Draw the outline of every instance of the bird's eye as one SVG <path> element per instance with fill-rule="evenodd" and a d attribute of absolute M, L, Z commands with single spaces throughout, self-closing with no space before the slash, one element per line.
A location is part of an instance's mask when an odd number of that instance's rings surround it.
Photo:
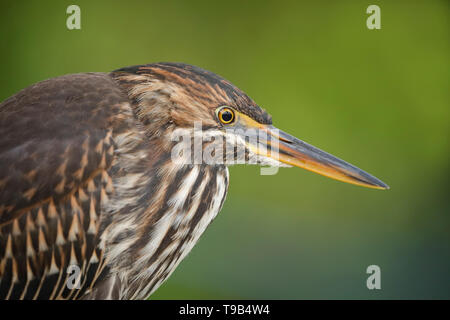
<path fill-rule="evenodd" d="M 235 117 L 234 112 L 231 108 L 226 107 L 222 107 L 218 112 L 218 117 L 220 121 L 224 124 L 229 124 L 233 122 Z"/>

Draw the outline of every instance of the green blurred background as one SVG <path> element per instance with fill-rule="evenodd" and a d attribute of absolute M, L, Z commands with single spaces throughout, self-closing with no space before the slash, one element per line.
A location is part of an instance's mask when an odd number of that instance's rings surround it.
<path fill-rule="evenodd" d="M 283 169 L 275 176 L 260 176 L 258 167 L 244 166 L 230 168 L 231 180 L 228 198 L 223 209 L 191 253 L 153 297 L 157 299 L 223 299 L 333 299 L 450 298 L 449 111 L 449 8 L 449 1 L 305 1 L 301 2 L 261 1 L 41 1 L 2 1 L 0 26 L 1 48 L 0 101 L 34 82 L 64 74 L 93 71 L 109 71 L 123 66 L 163 61 L 175 61 L 193 64 L 220 74 L 242 89 L 273 116 L 275 125 L 376 175 L 392 187 L 389 191 L 370 190 L 333 181 L 300 169 Z M 81 30 L 68 31 L 66 27 L 66 7 L 77 3 L 81 8 Z M 366 267 L 373 264 L 380 265 L 382 289 L 369 291 L 366 287 Z M 381 30 L 368 30 L 366 9 L 371 3 L 381 6 Z"/>

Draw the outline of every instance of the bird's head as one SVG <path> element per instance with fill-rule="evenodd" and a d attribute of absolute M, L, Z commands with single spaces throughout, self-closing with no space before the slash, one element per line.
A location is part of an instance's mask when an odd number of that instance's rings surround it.
<path fill-rule="evenodd" d="M 388 189 L 387 185 L 375 177 L 352 165 L 302 141 L 280 130 L 273 126 L 271 116 L 244 93 L 228 81 L 211 72 L 190 65 L 178 63 L 157 63 L 124 68 L 114 71 L 112 75 L 127 91 L 128 96 L 134 101 L 136 115 L 144 125 L 149 139 L 160 140 L 162 148 L 171 149 L 172 155 L 184 155 L 183 162 L 188 158 L 194 164 L 205 163 L 209 165 L 228 165 L 238 163 L 245 163 L 276 166 L 294 166 L 303 168 L 340 181 L 362 186 L 380 189 Z M 180 137 L 190 136 L 184 140 L 180 144 Z"/>

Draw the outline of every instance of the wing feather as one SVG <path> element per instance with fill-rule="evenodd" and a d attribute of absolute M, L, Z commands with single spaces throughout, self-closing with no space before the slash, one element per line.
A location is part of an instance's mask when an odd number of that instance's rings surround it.
<path fill-rule="evenodd" d="M 78 298 L 90 290 L 105 269 L 104 256 L 99 244 L 102 230 L 100 226 L 102 209 L 110 194 L 114 192 L 109 172 L 114 159 L 114 143 L 112 139 L 113 132 L 126 128 L 120 109 L 129 102 L 126 97 L 107 74 L 91 73 L 65 76 L 44 81 L 23 90 L 0 105 L 0 299 L 49 299 Z M 77 283 L 77 269 L 81 280 Z M 75 266 L 69 271 L 68 266 Z"/>

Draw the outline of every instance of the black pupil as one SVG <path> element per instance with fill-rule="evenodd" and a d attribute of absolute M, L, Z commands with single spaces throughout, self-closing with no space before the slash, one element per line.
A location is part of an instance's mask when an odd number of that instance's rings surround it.
<path fill-rule="evenodd" d="M 225 111 L 223 112 L 222 113 L 222 120 L 225 122 L 230 122 L 232 120 L 233 116 L 231 112 L 229 111 Z"/>

